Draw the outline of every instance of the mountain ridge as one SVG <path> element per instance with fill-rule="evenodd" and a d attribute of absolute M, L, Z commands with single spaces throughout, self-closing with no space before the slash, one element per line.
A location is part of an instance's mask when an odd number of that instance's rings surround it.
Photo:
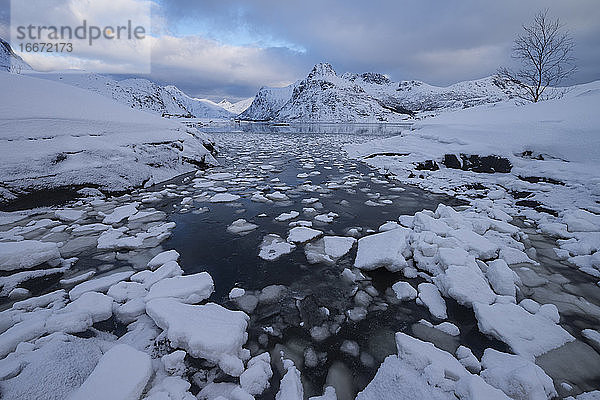
<path fill-rule="evenodd" d="M 417 80 L 394 82 L 384 74 L 369 72 L 359 74 L 347 72 L 339 76 L 330 63 L 320 63 L 315 65 L 305 78 L 283 88 L 262 87 L 258 92 L 252 105 L 238 117 L 243 120 L 256 121 L 291 122 L 399 122 L 426 112 L 435 112 L 447 109 L 457 109 L 512 100 L 516 87 L 495 77 L 488 77 L 476 80 L 460 82 L 446 87 L 438 87 Z"/>

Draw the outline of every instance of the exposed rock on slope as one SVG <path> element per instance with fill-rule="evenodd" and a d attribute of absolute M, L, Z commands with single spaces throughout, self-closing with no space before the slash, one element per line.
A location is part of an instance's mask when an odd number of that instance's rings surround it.
<path fill-rule="evenodd" d="M 23 71 L 32 70 L 31 66 L 24 61 L 21 57 L 14 53 L 9 43 L 4 40 L 0 37 L 0 71 L 19 72 Z"/>

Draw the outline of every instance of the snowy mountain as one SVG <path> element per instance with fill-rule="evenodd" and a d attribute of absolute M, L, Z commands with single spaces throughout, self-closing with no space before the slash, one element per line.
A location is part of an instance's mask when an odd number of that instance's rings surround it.
<path fill-rule="evenodd" d="M 244 120 L 344 122 L 392 122 L 401 121 L 419 112 L 446 109 L 460 109 L 488 103 L 493 103 L 510 100 L 515 89 L 493 77 L 459 83 L 446 87 L 436 87 L 417 81 L 392 82 L 387 76 L 376 73 L 366 73 L 360 74 L 346 73 L 338 76 L 329 63 L 321 63 L 316 65 L 304 80 L 283 88 L 261 88 L 252 104 L 240 117 Z"/>
<path fill-rule="evenodd" d="M 243 112 L 248 109 L 254 100 L 254 96 L 250 98 L 246 99 L 233 103 L 232 103 L 225 99 L 220 102 L 216 104 L 225 109 L 237 115 L 241 114 Z"/>
<path fill-rule="evenodd" d="M 10 201 L 21 195 L 40 190 L 67 188 L 71 190 L 83 187 L 92 187 L 110 192 L 127 190 L 138 186 L 162 181 L 203 166 L 217 164 L 207 148 L 212 148 L 211 142 L 206 135 L 177 122 L 129 108 L 106 97 L 86 90 L 44 79 L 37 79 L 30 76 L 0 72 L 1 101 L 0 106 L 0 156 L 3 168 L 0 173 L 0 202 Z"/>
<path fill-rule="evenodd" d="M 0 71 L 18 72 L 32 70 L 31 66 L 22 59 L 21 57 L 14 53 L 9 43 L 4 40 L 0 37 Z"/>
<path fill-rule="evenodd" d="M 174 86 L 161 86 L 147 79 L 135 78 L 118 81 L 106 76 L 92 73 L 70 72 L 60 73 L 35 73 L 36 77 L 53 80 L 92 91 L 133 108 L 168 117 L 188 117 L 208 119 L 230 119 L 234 114 L 216 105 L 206 101 L 190 97 Z"/>

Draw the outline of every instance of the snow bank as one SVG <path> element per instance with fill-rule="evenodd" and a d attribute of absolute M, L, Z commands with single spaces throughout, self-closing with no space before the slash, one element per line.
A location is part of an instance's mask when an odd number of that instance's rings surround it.
<path fill-rule="evenodd" d="M 87 185 L 109 191 L 125 190 L 149 182 L 158 182 L 195 169 L 195 164 L 216 164 L 215 160 L 203 145 L 209 139 L 195 130 L 189 129 L 178 123 L 128 108 L 102 96 L 64 84 L 15 74 L 0 72 L 1 99 L 0 104 L 0 156 L 3 161 L 0 179 L 4 187 L 0 193 L 0 201 L 12 200 L 23 191 Z"/>
<path fill-rule="evenodd" d="M 100 360 L 96 367 L 80 388 L 75 391 L 68 400 L 92 400 L 96 399 L 127 400 L 139 399 L 152 373 L 152 368 L 150 356 L 127 345 L 120 344 L 111 348 Z"/>

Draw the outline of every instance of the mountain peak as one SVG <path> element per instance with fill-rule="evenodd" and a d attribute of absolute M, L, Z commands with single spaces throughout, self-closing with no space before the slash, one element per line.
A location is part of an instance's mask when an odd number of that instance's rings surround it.
<path fill-rule="evenodd" d="M 330 76 L 337 76 L 335 71 L 330 63 L 324 62 L 322 62 L 315 65 L 307 77 L 311 78 L 319 76 L 323 77 Z"/>

